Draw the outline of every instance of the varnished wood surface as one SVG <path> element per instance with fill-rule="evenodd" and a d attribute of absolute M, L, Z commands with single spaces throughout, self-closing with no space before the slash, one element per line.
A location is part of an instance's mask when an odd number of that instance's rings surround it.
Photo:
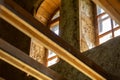
<path fill-rule="evenodd" d="M 59 9 L 61 0 L 44 0 L 38 9 L 34 16 L 41 22 L 45 25 L 46 25 L 50 22 L 47 22 L 51 20 L 51 19 L 54 15 L 58 9 Z"/>
<path fill-rule="evenodd" d="M 56 52 L 57 55 L 64 60 L 88 76 L 93 79 L 102 80 L 109 79 L 109 74 L 105 72 L 105 71 L 92 61 L 86 57 L 81 54 L 80 53 L 80 52 L 75 49 L 70 45 L 59 37 L 57 36 L 47 28 L 44 26 L 29 14 L 24 10 L 20 7 L 10 0 L 4 0 L 4 4 L 0 5 L 3 6 L 0 8 L 1 10 L 0 16 L 4 19 L 10 23 L 15 27 L 20 30 L 27 35 L 32 38 L 34 38 L 39 41 L 42 42 L 45 47 L 55 52 Z"/>
<path fill-rule="evenodd" d="M 1 59 L 16 67 L 21 70 L 31 75 L 40 80 L 68 80 L 63 77 L 59 75 L 55 72 L 39 63 L 31 58 L 23 52 L 11 45 L 5 41 L 1 39 L 0 40 L 0 59 Z"/>

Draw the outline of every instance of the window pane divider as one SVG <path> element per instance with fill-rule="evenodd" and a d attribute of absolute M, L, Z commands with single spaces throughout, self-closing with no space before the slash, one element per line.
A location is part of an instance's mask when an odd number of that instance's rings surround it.
<path fill-rule="evenodd" d="M 112 30 L 108 31 L 100 35 L 99 34 L 99 38 L 100 38 L 112 32 Z M 120 29 L 120 26 L 119 26 L 115 28 L 114 27 L 113 32 L 119 29 Z"/>
<path fill-rule="evenodd" d="M 49 58 L 46 60 L 50 61 L 56 58 L 57 58 L 57 56 L 53 56 Z"/>
<path fill-rule="evenodd" d="M 101 22 L 103 22 L 105 20 L 110 18 L 108 15 L 106 18 L 98 20 Z"/>
<path fill-rule="evenodd" d="M 97 14 L 97 18 L 101 17 L 107 13 L 105 12 L 102 13 L 98 15 Z"/>
<path fill-rule="evenodd" d="M 114 37 L 114 29 L 113 20 L 111 18 L 111 25 L 112 33 L 112 37 Z"/>

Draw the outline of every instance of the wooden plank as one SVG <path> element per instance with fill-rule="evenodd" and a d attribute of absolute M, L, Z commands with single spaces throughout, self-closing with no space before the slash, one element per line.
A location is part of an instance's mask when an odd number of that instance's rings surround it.
<path fill-rule="evenodd" d="M 31 58 L 23 52 L 9 44 L 5 41 L 1 39 L 0 40 L 0 59 L 4 60 L 5 61 L 19 69 L 27 73 L 40 80 L 68 80 L 63 77 L 57 74 L 57 73 L 50 69 L 44 66 Z"/>
<path fill-rule="evenodd" d="M 92 0 L 93 2 L 103 8 L 115 21 L 119 24 L 120 24 L 120 16 L 119 18 L 120 14 L 120 1 L 118 0 Z"/>
<path fill-rule="evenodd" d="M 15 27 L 20 30 L 24 33 L 30 37 L 35 39 L 39 41 L 47 48 L 53 51 L 61 58 L 73 66 L 77 69 L 82 72 L 86 75 L 90 77 L 92 79 L 97 80 L 95 79 L 100 80 L 105 80 L 110 78 L 110 75 L 107 73 L 105 71 L 92 61 L 83 55 L 78 51 L 75 49 L 70 45 L 64 41 L 64 40 L 57 36 L 51 31 L 47 28 L 45 27 L 39 22 L 30 15 L 25 11 L 13 2 L 10 0 L 3 0 L 4 2 L 4 4 L 1 4 L 0 9 L 1 9 L 1 13 L 0 14 L 1 18 L 2 18 L 7 21 Z M 7 5 L 9 6 L 4 6 Z"/>

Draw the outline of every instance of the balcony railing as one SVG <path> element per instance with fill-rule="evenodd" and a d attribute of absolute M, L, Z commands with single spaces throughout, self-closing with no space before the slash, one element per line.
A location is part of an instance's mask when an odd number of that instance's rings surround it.
<path fill-rule="evenodd" d="M 70 45 L 64 41 L 64 40 L 57 36 L 51 31 L 44 26 L 31 15 L 15 3 L 11 0 L 0 0 L 0 18 L 4 19 L 6 21 L 25 34 L 31 38 L 32 38 L 42 43 L 42 45 L 49 49 L 49 50 L 53 51 L 62 59 L 70 64 L 81 72 L 88 76 L 89 77 L 94 80 L 105 80 L 110 78 L 110 75 L 96 64 L 92 61 L 86 57 L 81 54 L 80 52 L 75 49 Z M 41 80 L 42 78 L 45 80 L 52 80 L 50 79 L 59 80 L 66 80 L 65 78 L 61 77 L 56 73 L 53 71 L 47 68 L 42 66 L 38 66 L 38 63 L 36 63 L 33 65 L 32 65 L 35 61 L 33 60 L 28 56 L 21 54 L 22 52 L 11 46 L 2 40 L 0 40 L 0 59 L 1 59 L 9 63 L 23 71 L 24 71 L 30 74 L 36 78 Z M 40 68 L 44 69 L 41 72 Z M 58 76 L 54 76 L 55 73 Z M 31 63 L 29 62 L 27 61 L 31 61 Z"/>

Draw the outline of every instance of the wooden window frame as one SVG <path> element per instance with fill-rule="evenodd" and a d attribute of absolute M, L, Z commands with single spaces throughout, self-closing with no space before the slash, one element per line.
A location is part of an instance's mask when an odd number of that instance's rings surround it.
<path fill-rule="evenodd" d="M 112 33 L 112 38 L 116 37 L 115 36 L 115 33 L 114 32 L 120 29 L 120 26 L 114 27 L 113 23 L 114 19 L 113 21 L 110 16 L 107 17 L 101 20 L 99 23 L 99 18 L 100 18 L 108 13 L 104 12 L 99 14 L 96 12 L 98 12 L 97 7 L 99 6 L 95 6 L 96 8 L 95 7 L 96 14 L 95 12 L 96 18 L 95 17 L 96 22 L 95 22 L 97 27 L 96 28 L 96 36 L 97 34 L 96 41 L 96 45 L 102 44 L 100 42 L 100 38 L 101 38 L 111 33 Z M 108 20 L 106 19 L 110 18 L 111 23 L 110 26 L 111 24 L 111 29 L 101 34 L 99 34 L 99 24 L 101 21 L 101 23 L 105 21 L 103 20 Z M 103 25 L 102 27 L 104 27 Z M 102 8 L 101 7 L 101 9 L 102 9 Z"/>
<path fill-rule="evenodd" d="M 59 23 L 60 15 L 53 19 L 52 18 L 58 13 L 56 12 L 60 12 L 58 9 L 53 16 L 50 21 L 49 26 L 50 29 L 56 27 L 54 26 L 59 25 Z M 59 59 L 57 55 L 55 55 L 49 58 L 47 58 L 47 63 L 47 67 L 52 66 L 52 65 L 48 65 L 48 61 L 49 62 L 55 59 L 56 58 L 58 58 L 56 61 L 53 65 L 56 64 L 58 61 L 59 63 Z M 49 51 L 47 51 L 48 53 L 47 57 L 49 56 Z"/>
<path fill-rule="evenodd" d="M 108 79 L 110 80 L 111 76 L 111 75 L 104 70 L 99 66 L 92 61 L 87 57 L 83 55 L 73 47 L 69 44 L 67 43 L 62 39 L 54 34 L 48 29 L 44 26 L 37 20 L 27 12 L 19 6 L 16 4 L 11 0 L 0 0 L 0 18 L 4 19 L 6 21 L 11 24 L 16 28 L 31 38 L 33 38 L 39 41 L 47 48 L 56 52 L 56 53 L 60 58 L 64 60 L 68 63 L 70 64 L 78 70 L 86 75 L 92 79 L 97 80 L 104 80 Z M 46 68 L 45 73 L 47 76 L 43 75 L 43 77 L 40 73 L 39 71 L 44 69 L 42 68 L 40 68 L 39 64 L 32 60 L 28 57 L 29 60 L 26 60 L 26 58 L 23 54 L 22 56 L 24 57 L 18 56 L 22 54 L 21 53 L 17 55 L 18 52 L 12 52 L 16 49 L 13 49 L 13 50 L 8 47 L 7 49 L 4 49 L 5 45 L 3 44 L 4 45 L 0 45 L 1 50 L 0 51 L 0 59 L 2 59 L 7 62 L 13 65 L 14 66 L 16 65 L 17 68 L 17 66 L 21 69 L 25 70 L 32 71 L 31 74 L 33 76 L 40 80 L 40 79 L 44 79 L 42 77 L 46 78 L 43 80 L 67 80 L 64 78 L 60 78 L 62 77 L 58 75 L 54 75 L 55 72 L 50 69 Z M 6 53 L 2 50 L 9 50 L 8 53 Z M 19 62 L 20 63 L 24 63 L 24 64 L 20 66 Z M 30 63 L 33 61 L 34 65 Z M 27 63 L 29 65 L 23 65 Z M 51 72 L 47 71 L 47 70 L 53 71 Z M 49 73 L 52 73 L 52 75 L 49 75 Z M 42 73 L 44 72 L 42 71 L 41 71 Z M 35 72 L 35 74 L 32 73 Z M 2 41 L 1 44 L 3 43 Z M 60 44 L 63 43 L 65 44 Z M 17 59 L 15 58 L 18 57 Z M 16 63 L 17 63 L 19 64 L 15 64 Z M 48 79 L 51 78 L 53 79 Z M 40 74 L 41 76 L 40 78 Z M 6 58 L 7 57 L 9 58 Z M 9 60 L 10 59 L 12 60 Z M 14 62 L 15 61 L 17 62 Z M 27 67 L 24 67 L 25 66 Z M 27 69 L 28 68 L 30 69 Z"/>

